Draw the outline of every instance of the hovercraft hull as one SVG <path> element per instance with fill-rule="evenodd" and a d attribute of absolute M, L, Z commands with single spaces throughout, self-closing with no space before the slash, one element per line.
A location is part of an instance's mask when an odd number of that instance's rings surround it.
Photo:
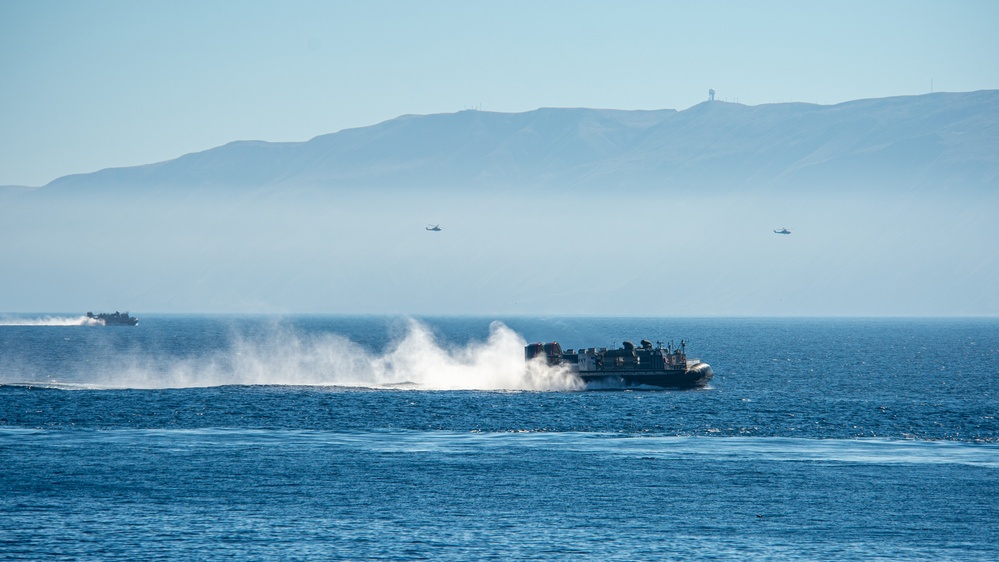
<path fill-rule="evenodd" d="M 697 388 L 706 386 L 713 376 L 713 371 L 707 363 L 699 363 L 685 370 L 655 371 L 609 372 L 575 372 L 575 374 L 592 388 L 607 388 L 650 387 L 681 389 Z"/>

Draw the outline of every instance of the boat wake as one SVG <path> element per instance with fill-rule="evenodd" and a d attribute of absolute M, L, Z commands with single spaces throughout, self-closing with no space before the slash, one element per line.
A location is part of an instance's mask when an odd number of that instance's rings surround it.
<path fill-rule="evenodd" d="M 96 319 L 82 315 L 80 316 L 60 316 L 30 317 L 0 317 L 0 326 L 100 326 L 104 323 Z"/>
<path fill-rule="evenodd" d="M 459 390 L 571 390 L 584 388 L 582 381 L 564 369 L 524 360 L 524 338 L 500 322 L 492 322 L 488 339 L 449 347 L 438 341 L 430 328 L 415 320 L 408 320 L 405 331 L 381 353 L 375 353 L 339 334 L 304 334 L 280 328 L 262 337 L 249 339 L 235 336 L 228 346 L 207 356 L 165 360 L 161 357 L 131 353 L 111 358 L 97 367 L 91 364 L 88 372 L 71 373 L 68 378 L 35 377 L 35 381 L 0 381 L 25 385 L 55 388 L 144 388 L 185 388 L 239 385 L 327 386 L 384 389 Z"/>

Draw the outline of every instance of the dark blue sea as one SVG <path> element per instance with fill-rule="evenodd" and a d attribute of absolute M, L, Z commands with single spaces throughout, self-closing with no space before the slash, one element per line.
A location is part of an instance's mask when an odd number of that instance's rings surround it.
<path fill-rule="evenodd" d="M 0 315 L 0 559 L 180 559 L 687 560 L 999 560 L 999 319 L 779 319 L 270 317 L 141 315 L 138 327 L 95 327 L 78 315 Z M 701 390 L 589 389 L 565 373 L 524 367 L 524 343 L 557 340 L 566 348 L 609 346 L 643 339 L 687 342 L 688 355 L 712 364 L 716 377 Z"/>

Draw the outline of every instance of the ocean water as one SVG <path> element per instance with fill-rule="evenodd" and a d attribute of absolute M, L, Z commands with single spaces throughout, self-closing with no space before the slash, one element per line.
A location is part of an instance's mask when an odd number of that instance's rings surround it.
<path fill-rule="evenodd" d="M 999 560 L 999 319 L 788 319 L 464 318 L 140 316 L 138 327 L 95 327 L 76 315 L 0 315 L 0 559 L 386 559 L 647 560 L 680 559 L 793 560 Z M 688 353 L 711 364 L 716 374 L 709 387 L 699 391 L 589 389 L 564 372 L 523 365 L 524 343 L 557 340 L 565 347 L 609 346 L 644 339 L 689 340 Z"/>

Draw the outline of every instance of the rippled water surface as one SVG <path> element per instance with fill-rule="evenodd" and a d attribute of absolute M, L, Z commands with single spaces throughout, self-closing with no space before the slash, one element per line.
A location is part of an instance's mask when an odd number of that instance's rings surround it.
<path fill-rule="evenodd" d="M 491 319 L 141 317 L 138 328 L 89 327 L 70 315 L 0 317 L 0 557 L 142 558 L 505 559 L 999 559 L 999 320 L 796 320 L 511 318 L 495 324 Z M 563 347 L 602 346 L 643 339 L 689 340 L 688 352 L 712 364 L 716 374 L 710 388 L 692 391 L 594 391 L 562 373 L 523 367 L 524 342 L 559 340 Z"/>

